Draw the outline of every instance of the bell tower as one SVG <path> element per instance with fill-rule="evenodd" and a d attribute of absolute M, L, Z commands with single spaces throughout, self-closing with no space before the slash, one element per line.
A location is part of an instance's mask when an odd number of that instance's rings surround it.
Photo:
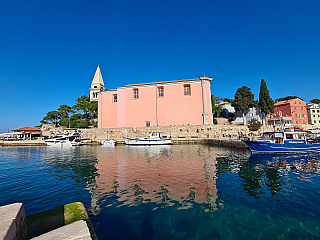
<path fill-rule="evenodd" d="M 102 76 L 99 65 L 98 66 L 97 68 L 91 84 L 90 93 L 90 101 L 98 101 L 98 93 L 105 90 L 105 88 Z"/>

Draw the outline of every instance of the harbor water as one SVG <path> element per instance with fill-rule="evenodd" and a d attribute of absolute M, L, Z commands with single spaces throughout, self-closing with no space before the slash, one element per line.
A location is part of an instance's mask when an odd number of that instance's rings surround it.
<path fill-rule="evenodd" d="M 83 202 L 99 239 L 320 239 L 320 209 L 318 205 L 320 193 L 320 153 L 278 154 L 252 154 L 245 150 L 223 148 L 203 145 L 174 145 L 170 146 L 118 146 L 114 147 L 86 146 L 68 148 L 50 147 L 0 147 L 0 205 L 22 202 L 28 215 L 77 201 Z"/>

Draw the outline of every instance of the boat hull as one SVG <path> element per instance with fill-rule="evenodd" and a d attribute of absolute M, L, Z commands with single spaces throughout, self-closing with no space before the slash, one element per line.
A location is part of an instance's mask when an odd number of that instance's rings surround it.
<path fill-rule="evenodd" d="M 299 141 L 287 140 L 282 144 L 273 143 L 269 142 L 253 141 L 245 140 L 247 141 L 243 141 L 249 148 L 252 152 L 257 152 L 276 153 L 297 152 L 302 152 L 319 151 L 320 149 L 320 143 L 314 144 L 308 144 L 307 145 L 305 141 Z"/>
<path fill-rule="evenodd" d="M 124 138 L 125 143 L 128 145 L 168 145 L 172 144 L 172 143 L 171 139 L 142 139 L 128 138 Z"/>
<path fill-rule="evenodd" d="M 45 142 L 47 146 L 62 147 L 72 147 L 71 141 L 45 141 Z"/>

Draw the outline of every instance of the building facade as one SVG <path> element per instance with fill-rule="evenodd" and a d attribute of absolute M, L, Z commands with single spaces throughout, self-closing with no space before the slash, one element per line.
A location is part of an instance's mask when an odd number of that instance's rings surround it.
<path fill-rule="evenodd" d="M 210 87 L 212 79 L 206 76 L 195 79 L 180 80 L 150 83 L 129 85 L 118 87 L 117 89 L 104 91 L 98 94 L 98 128 L 140 127 L 180 125 L 193 125 L 212 124 L 211 87 Z"/>
<path fill-rule="evenodd" d="M 292 117 L 292 124 L 295 125 L 303 125 L 308 124 L 308 119 L 306 103 L 297 97 L 296 99 L 293 99 L 282 101 L 277 102 L 273 105 L 275 106 L 273 116 L 272 115 L 273 118 L 284 117 Z"/>
<path fill-rule="evenodd" d="M 316 125 L 320 125 L 320 108 L 319 104 L 313 104 L 308 107 L 307 112 L 308 116 L 309 124 Z"/>
<path fill-rule="evenodd" d="M 260 118 L 258 113 L 257 112 L 257 108 L 255 107 L 250 108 L 248 109 L 250 110 L 244 111 L 245 123 L 247 124 L 250 120 L 254 119 L 260 121 Z M 239 111 L 234 113 L 235 120 L 235 124 L 243 124 L 243 119 L 242 112 Z"/>

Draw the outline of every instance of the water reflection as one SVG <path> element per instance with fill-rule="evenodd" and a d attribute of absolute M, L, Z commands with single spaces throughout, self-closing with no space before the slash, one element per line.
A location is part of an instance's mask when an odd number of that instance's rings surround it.
<path fill-rule="evenodd" d="M 258 199 L 268 192 L 273 199 L 283 188 L 288 188 L 288 171 L 300 171 L 296 178 L 307 179 L 311 177 L 307 173 L 319 173 L 320 165 L 318 153 L 306 154 L 251 154 L 245 151 L 218 148 L 199 145 L 194 145 L 174 146 L 136 146 L 98 147 L 86 147 L 66 149 L 48 149 L 46 163 L 58 179 L 72 178 L 76 183 L 84 186 L 91 193 L 91 212 L 95 215 L 99 214 L 103 207 L 139 206 L 140 204 L 153 202 L 159 204 L 154 210 L 175 205 L 177 210 L 193 208 L 194 203 L 204 204 L 204 212 L 214 211 L 224 207 L 224 203 L 218 199 L 218 191 L 217 182 L 221 176 L 227 176 L 231 173 L 236 175 L 240 181 L 240 186 L 247 195 Z"/>
<path fill-rule="evenodd" d="M 99 176 L 96 180 L 98 188 L 103 189 L 100 196 L 96 195 L 102 199 L 108 193 L 108 197 L 117 196 L 117 200 L 109 201 L 109 206 L 113 205 L 122 206 L 126 205 L 133 206 L 148 202 L 155 202 L 161 204 L 159 207 L 167 207 L 179 203 L 178 209 L 187 209 L 192 207 L 194 202 L 208 204 L 208 211 L 217 209 L 216 201 L 217 197 L 215 162 L 215 151 L 211 148 L 202 148 L 201 151 L 198 147 L 164 146 L 144 146 L 138 147 L 121 146 L 113 149 L 102 149 L 97 151 L 97 157 L 99 161 L 96 167 Z"/>

